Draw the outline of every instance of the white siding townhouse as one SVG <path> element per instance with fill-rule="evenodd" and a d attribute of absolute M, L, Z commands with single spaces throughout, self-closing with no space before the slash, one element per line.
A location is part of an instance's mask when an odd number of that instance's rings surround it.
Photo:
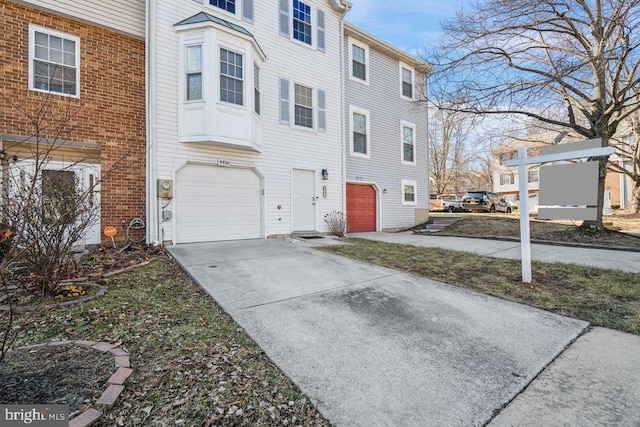
<path fill-rule="evenodd" d="M 269 1 L 237 0 L 150 0 L 148 48 L 150 63 L 149 71 L 148 230 L 150 242 L 181 243 L 285 236 L 297 231 L 328 231 L 323 216 L 334 210 L 343 210 L 343 187 L 341 61 L 341 24 L 350 4 L 340 0 L 291 0 Z"/>
<path fill-rule="evenodd" d="M 343 0 L 149 0 L 147 49 L 149 61 L 148 78 L 148 234 L 150 242 L 181 243 L 287 236 L 297 232 L 328 232 L 324 216 L 333 211 L 346 211 L 349 222 L 362 213 L 375 216 L 373 230 L 414 226 L 417 212 L 425 218 L 428 206 L 428 167 L 426 141 L 426 114 L 413 110 L 418 85 L 428 67 L 406 54 L 343 22 L 351 4 Z M 366 49 L 366 82 L 361 82 L 349 72 L 354 61 L 351 40 Z M 363 198 L 366 209 L 351 209 L 361 203 L 351 193 L 366 187 L 374 191 L 375 207 Z M 355 116 L 366 130 L 365 141 L 351 128 Z"/>

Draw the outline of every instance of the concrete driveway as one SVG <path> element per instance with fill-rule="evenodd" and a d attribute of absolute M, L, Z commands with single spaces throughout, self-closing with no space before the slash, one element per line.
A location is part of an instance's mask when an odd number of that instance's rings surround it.
<path fill-rule="evenodd" d="M 587 327 L 586 323 L 436 282 L 315 250 L 312 244 L 333 242 L 329 239 L 301 242 L 285 239 L 274 239 L 181 245 L 170 247 L 169 251 L 203 288 L 236 320 L 267 354 L 317 405 L 323 415 L 338 425 L 355 426 L 481 425 L 492 419 L 494 413 L 510 402 Z"/>

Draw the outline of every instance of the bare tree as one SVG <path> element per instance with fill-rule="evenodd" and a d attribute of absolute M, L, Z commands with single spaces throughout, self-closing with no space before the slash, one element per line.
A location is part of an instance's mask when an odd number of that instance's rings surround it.
<path fill-rule="evenodd" d="M 430 114 L 428 134 L 429 138 L 429 145 L 430 175 L 437 194 L 449 193 L 461 193 L 466 187 L 466 179 L 471 168 L 477 157 L 471 147 L 473 143 L 471 139 L 475 124 L 479 121 L 477 116 L 446 109 L 437 108 Z"/>
<path fill-rule="evenodd" d="M 626 175 L 633 181 L 632 198 L 632 209 L 634 213 L 640 213 L 640 114 L 636 113 L 629 118 L 627 131 L 617 134 L 613 139 L 612 144 L 616 149 L 623 163 L 624 164 L 609 162 L 609 170 Z M 624 163 L 628 163 L 632 166 L 629 168 L 625 167 Z"/>
<path fill-rule="evenodd" d="M 32 133 L 30 137 L 12 143 L 13 136 L 4 136 L 5 145 L 2 149 L 2 199 L 0 205 L 0 288 L 3 292 L 3 302 L 8 308 L 8 316 L 3 315 L 0 321 L 0 362 L 5 357 L 6 353 L 20 332 L 27 324 L 30 315 L 42 308 L 44 301 L 53 295 L 63 279 L 67 278 L 67 267 L 73 263 L 71 256 L 75 245 L 80 241 L 97 220 L 99 213 L 99 200 L 95 194 L 96 187 L 111 176 L 125 157 L 116 160 L 113 165 L 90 182 L 80 186 L 76 173 L 81 165 L 99 162 L 100 158 L 89 158 L 80 151 L 69 149 L 66 142 L 78 123 L 78 114 L 83 107 L 69 102 L 62 105 L 47 95 L 40 106 L 33 111 L 27 109 L 2 94 L 1 99 L 8 105 L 19 110 L 26 120 Z M 17 289 L 37 294 L 38 302 L 22 320 L 19 325 L 15 325 L 15 305 L 13 300 Z M 20 164 L 17 157 L 9 159 L 6 150 L 12 149 L 11 145 L 21 150 L 21 156 L 27 159 Z M 52 169 L 51 162 L 58 162 L 58 168 Z M 21 268 L 18 272 L 13 269 L 17 265 Z"/>
<path fill-rule="evenodd" d="M 474 4 L 467 12 L 460 11 L 455 19 L 444 25 L 445 35 L 429 61 L 439 70 L 434 77 L 446 79 L 458 88 L 444 101 L 456 111 L 480 114 L 512 114 L 523 115 L 557 127 L 570 129 L 588 139 L 602 137 L 602 145 L 607 147 L 621 124 L 640 109 L 637 87 L 640 80 L 640 0 L 485 0 Z M 584 223 L 603 230 L 602 219 L 607 159 L 599 159 L 597 221 Z M 565 107 L 560 115 L 555 112 L 558 105 Z"/>

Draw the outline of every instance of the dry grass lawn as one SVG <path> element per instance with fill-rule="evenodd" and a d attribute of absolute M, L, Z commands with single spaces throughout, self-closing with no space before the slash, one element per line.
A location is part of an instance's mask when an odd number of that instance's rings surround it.
<path fill-rule="evenodd" d="M 530 219 L 531 238 L 541 240 L 593 244 L 608 246 L 620 246 L 640 248 L 640 237 L 621 232 L 618 228 L 627 231 L 640 231 L 640 216 L 636 215 L 616 215 L 605 219 L 608 230 L 603 233 L 588 230 L 586 231 L 579 228 L 580 222 L 558 221 L 546 221 Z M 520 221 L 517 213 L 513 214 L 466 214 L 458 221 L 439 234 L 474 237 L 481 237 L 496 236 L 520 238 Z"/>

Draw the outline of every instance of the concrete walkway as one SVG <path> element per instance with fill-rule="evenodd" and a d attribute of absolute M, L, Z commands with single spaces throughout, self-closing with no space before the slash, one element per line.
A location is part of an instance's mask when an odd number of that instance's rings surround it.
<path fill-rule="evenodd" d="M 557 415 L 566 394 L 565 380 L 573 378 L 571 384 L 600 403 L 589 415 L 588 424 L 600 424 L 614 416 L 623 421 L 639 420 L 638 389 L 630 386 L 640 383 L 640 344 L 635 336 L 604 330 L 602 339 L 591 339 L 584 322 L 395 271 L 315 250 L 311 245 L 334 243 L 329 238 L 302 242 L 287 239 L 192 244 L 169 247 L 169 251 L 203 288 L 237 321 L 268 355 L 317 405 L 322 414 L 335 424 L 347 426 L 375 426 L 484 425 L 507 406 L 494 421 L 500 425 L 520 425 L 534 421 L 542 408 L 548 410 L 550 420 Z M 618 364 L 615 354 L 600 354 L 601 343 L 611 345 L 614 338 L 628 346 L 627 365 Z M 592 376 L 586 365 L 596 370 L 603 358 L 608 371 L 615 370 L 626 382 L 603 376 Z M 540 391 L 534 388 L 543 374 L 549 372 L 550 380 Z M 580 408 L 582 394 L 574 394 L 571 401 Z M 565 350 L 577 338 L 575 349 L 575 357 Z"/>
<path fill-rule="evenodd" d="M 481 255 L 498 258 L 515 259 L 520 259 L 520 243 L 516 242 L 482 239 L 432 235 L 423 235 L 410 232 L 392 233 L 376 232 L 350 234 L 350 236 L 395 243 L 408 244 L 417 246 L 434 247 L 475 253 Z M 552 263 L 557 262 L 570 263 L 631 272 L 640 272 L 640 252 L 632 252 L 598 249 L 581 248 L 539 244 L 531 244 L 532 260 Z"/>

